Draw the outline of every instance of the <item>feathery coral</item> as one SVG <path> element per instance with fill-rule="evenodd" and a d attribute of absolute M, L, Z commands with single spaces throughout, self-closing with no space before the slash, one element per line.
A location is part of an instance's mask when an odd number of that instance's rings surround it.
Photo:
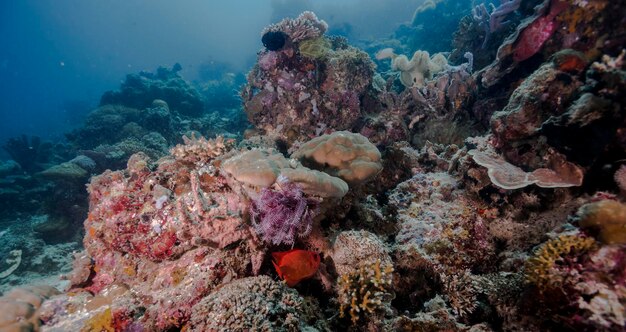
<path fill-rule="evenodd" d="M 264 241 L 274 244 L 293 244 L 296 236 L 305 236 L 309 234 L 312 228 L 313 217 L 316 215 L 318 202 L 313 199 L 307 198 L 299 186 L 290 182 L 285 182 L 276 190 L 265 188 L 263 189 L 259 198 L 253 202 L 250 210 L 252 219 L 256 232 L 260 234 Z"/>

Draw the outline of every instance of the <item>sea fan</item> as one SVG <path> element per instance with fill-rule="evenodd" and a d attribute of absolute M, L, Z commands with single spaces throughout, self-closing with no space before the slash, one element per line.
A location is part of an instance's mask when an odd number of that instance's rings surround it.
<path fill-rule="evenodd" d="M 283 244 L 293 244 L 296 236 L 303 237 L 310 233 L 312 226 L 313 218 L 318 212 L 318 201 L 305 196 L 300 187 L 293 183 L 289 182 L 283 182 L 278 190 L 270 189 L 263 189 L 259 198 L 253 202 L 251 210 L 251 215 L 254 226 L 258 234 L 262 237 L 265 242 L 269 242 L 276 245 Z"/>

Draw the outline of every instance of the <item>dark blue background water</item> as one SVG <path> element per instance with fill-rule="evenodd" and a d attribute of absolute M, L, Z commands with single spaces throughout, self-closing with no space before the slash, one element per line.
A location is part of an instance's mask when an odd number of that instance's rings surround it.
<path fill-rule="evenodd" d="M 170 66 L 177 62 L 183 65 L 182 75 L 189 80 L 196 78 L 199 65 L 212 60 L 229 63 L 234 70 L 245 72 L 254 62 L 256 51 L 261 47 L 259 38 L 262 27 L 287 15 L 296 15 L 303 10 L 312 9 L 333 27 L 348 26 L 351 39 L 368 38 L 390 34 L 398 23 L 410 20 L 413 10 L 421 0 L 403 0 L 295 1 L 243 0 L 222 1 L 204 0 L 175 1 L 159 0 L 26 0 L 20 1 L 0 0 L 0 144 L 7 139 L 25 133 L 59 141 L 70 127 L 79 125 L 86 112 L 96 106 L 102 93 L 117 87 L 126 74 L 146 70 L 152 71 L 159 65 Z"/>

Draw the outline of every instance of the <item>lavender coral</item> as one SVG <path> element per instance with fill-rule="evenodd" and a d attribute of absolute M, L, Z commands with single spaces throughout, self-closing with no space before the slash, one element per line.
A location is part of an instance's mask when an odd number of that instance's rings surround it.
<path fill-rule="evenodd" d="M 251 214 L 256 231 L 260 234 L 264 241 L 274 244 L 294 244 L 296 236 L 305 236 L 309 234 L 312 228 L 313 218 L 317 213 L 318 201 L 306 197 L 299 186 L 290 182 L 283 182 L 277 190 L 265 188 L 258 199 L 252 203 Z"/>

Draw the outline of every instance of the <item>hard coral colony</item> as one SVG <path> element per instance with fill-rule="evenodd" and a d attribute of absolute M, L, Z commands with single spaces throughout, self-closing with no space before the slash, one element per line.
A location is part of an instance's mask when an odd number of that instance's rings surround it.
<path fill-rule="evenodd" d="M 398 28 L 393 38 L 351 46 L 346 38 L 330 35 L 334 28 L 309 11 L 273 24 L 260 33 L 263 46 L 241 92 L 243 109 L 252 127 L 236 139 L 206 138 L 192 134 L 194 130 L 210 133 L 216 117 L 198 117 L 199 93 L 177 74 L 179 68 L 129 76 L 120 90 L 103 95 L 101 106 L 89 116 L 88 124 L 68 135 L 100 171 L 88 183 L 89 205 L 82 252 L 76 254 L 65 292 L 39 286 L 20 287 L 0 297 L 0 330 L 65 331 L 623 331 L 626 327 L 626 86 L 624 1 L 508 0 L 471 5 L 465 0 L 425 1 L 414 17 L 427 20 Z M 23 170 L 68 180 L 68 169 L 80 168 L 87 178 L 90 163 L 82 157 L 47 172 L 42 169 L 44 149 L 29 152 L 27 138 L 11 140 L 7 147 Z M 435 31 L 453 14 L 461 17 L 449 53 L 418 38 L 425 28 Z M 16 277 L 32 255 L 32 247 L 8 250 L 0 279 Z M 115 128 L 124 122 L 133 122 L 114 137 Z M 147 134 L 148 122 L 161 131 Z M 138 149 L 140 141 L 153 148 Z"/>

